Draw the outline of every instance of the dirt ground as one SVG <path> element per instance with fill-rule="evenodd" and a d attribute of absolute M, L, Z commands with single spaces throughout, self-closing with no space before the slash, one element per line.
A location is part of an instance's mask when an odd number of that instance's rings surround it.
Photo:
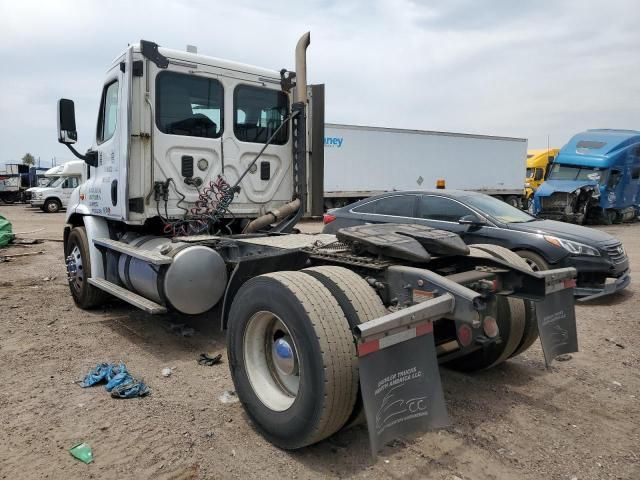
<path fill-rule="evenodd" d="M 239 478 L 373 478 L 484 479 L 640 479 L 640 345 L 638 280 L 634 281 L 624 293 L 577 306 L 580 353 L 546 371 L 538 344 L 525 354 L 490 371 L 469 375 L 442 369 L 442 379 L 452 424 L 449 429 L 426 433 L 385 448 L 374 462 L 370 454 L 366 429 L 362 427 L 344 431 L 315 446 L 294 452 L 282 451 L 270 445 L 254 430 L 239 403 L 221 403 L 219 396 L 233 387 L 226 363 L 225 338 L 215 318 L 189 318 L 172 315 L 150 316 L 118 301 L 90 313 L 75 308 L 66 285 L 61 239 L 65 213 L 47 214 L 22 206 L 0 206 L 0 213 L 12 220 L 16 232 L 40 231 L 19 236 L 56 240 L 37 245 L 10 248 L 0 253 L 44 252 L 0 264 L 0 479 L 139 478 L 178 479 Z M 73 383 L 98 362 L 121 360 L 150 386 L 152 394 L 144 399 L 113 400 L 101 386 L 84 389 Z M 625 243 L 634 271 L 640 271 L 640 224 L 605 227 Z M 87 466 L 71 457 L 67 449 L 81 441 L 91 444 L 96 462 Z M 209 367 L 196 364 L 200 352 L 222 352 L 225 363 Z M 175 324 L 196 328 L 193 336 L 184 336 Z M 170 378 L 160 375 L 165 366 L 174 369 Z"/>

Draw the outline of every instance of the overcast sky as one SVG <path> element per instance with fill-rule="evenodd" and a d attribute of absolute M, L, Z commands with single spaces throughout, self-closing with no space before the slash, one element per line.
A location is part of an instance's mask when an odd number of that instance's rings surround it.
<path fill-rule="evenodd" d="M 75 99 L 80 150 L 88 148 L 95 125 L 102 77 L 110 61 L 129 44 L 146 38 L 168 47 L 184 49 L 187 44 L 197 45 L 200 53 L 274 69 L 293 68 L 293 49 L 300 34 L 309 29 L 313 37 L 309 53 L 309 81 L 326 84 L 326 116 L 327 122 L 524 137 L 529 139 L 529 147 L 547 147 L 547 134 L 552 145 L 562 146 L 572 134 L 588 128 L 619 128 L 640 129 L 640 2 L 636 0 L 572 1 L 457 0 L 423 1 L 396 0 L 360 1 L 213 1 L 54 1 L 0 0 L 0 163 L 17 160 L 28 150 L 48 166 L 51 158 L 70 159 L 70 154 L 56 139 L 56 101 L 60 96 Z"/>

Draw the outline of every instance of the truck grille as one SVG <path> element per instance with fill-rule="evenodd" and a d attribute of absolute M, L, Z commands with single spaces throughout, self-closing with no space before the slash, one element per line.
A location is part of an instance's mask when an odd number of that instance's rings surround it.
<path fill-rule="evenodd" d="M 605 244 L 601 247 L 607 254 L 610 258 L 614 264 L 619 264 L 625 262 L 627 258 L 624 248 L 618 240 Z"/>
<path fill-rule="evenodd" d="M 541 197 L 541 205 L 543 209 L 554 210 L 564 210 L 564 209 L 568 203 L 568 194 L 561 192 L 559 193 L 555 193 L 550 196 L 546 197 Z"/>

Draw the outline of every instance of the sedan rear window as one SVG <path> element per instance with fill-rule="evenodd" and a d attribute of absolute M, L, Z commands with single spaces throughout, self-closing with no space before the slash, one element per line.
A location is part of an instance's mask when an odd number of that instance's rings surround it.
<path fill-rule="evenodd" d="M 396 195 L 395 196 L 385 197 L 359 206 L 353 209 L 354 212 L 359 213 L 366 213 L 383 215 L 407 217 L 413 217 L 415 214 L 416 195 Z"/>

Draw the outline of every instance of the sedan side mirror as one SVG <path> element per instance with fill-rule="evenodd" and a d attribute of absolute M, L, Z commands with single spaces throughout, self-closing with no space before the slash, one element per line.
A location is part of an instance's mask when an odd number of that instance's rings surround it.
<path fill-rule="evenodd" d="M 58 104 L 58 141 L 66 145 L 70 145 L 76 143 L 77 137 L 74 102 L 68 99 L 59 99 Z"/>
<path fill-rule="evenodd" d="M 472 225 L 477 226 L 484 225 L 487 223 L 485 219 L 472 214 L 471 214 L 461 217 L 458 221 L 458 223 L 464 225 Z"/>

